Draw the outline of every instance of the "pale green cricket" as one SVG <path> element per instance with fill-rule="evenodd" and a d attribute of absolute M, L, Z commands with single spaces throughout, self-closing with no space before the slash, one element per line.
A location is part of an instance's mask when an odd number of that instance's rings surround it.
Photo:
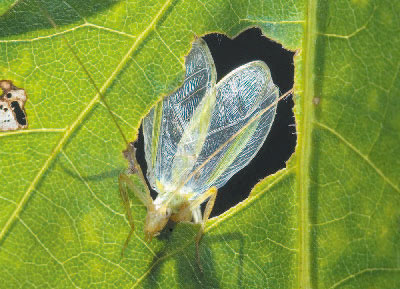
<path fill-rule="evenodd" d="M 186 76 L 183 84 L 179 89 L 156 104 L 143 120 L 143 129 L 148 182 L 159 195 L 153 200 L 148 190 L 140 190 L 124 173 L 120 177 L 121 194 L 126 205 L 128 201 L 124 183 L 131 189 L 147 208 L 147 215 L 144 228 L 145 236 L 148 241 L 159 234 L 168 221 L 201 223 L 201 229 L 197 238 L 197 245 L 214 204 L 218 188 L 222 187 L 233 175 L 247 165 L 259 150 L 268 135 L 274 119 L 279 98 L 279 90 L 272 80 L 269 69 L 263 61 L 254 61 L 236 68 L 217 83 L 215 65 L 208 47 L 204 40 L 199 38 L 194 41 L 191 51 L 185 60 Z M 143 177 L 142 173 L 134 158 L 134 151 L 125 155 L 131 162 L 131 170 Z M 128 204 L 126 210 L 133 230 L 133 222 Z M 208 200 L 203 216 L 199 205 Z"/>

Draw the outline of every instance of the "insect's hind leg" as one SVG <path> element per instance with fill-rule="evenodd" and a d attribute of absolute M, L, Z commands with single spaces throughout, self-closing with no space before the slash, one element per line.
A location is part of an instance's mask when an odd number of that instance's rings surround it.
<path fill-rule="evenodd" d="M 198 208 L 201 204 L 202 203 L 209 198 L 204 211 L 203 217 L 201 221 L 201 226 L 196 237 L 196 255 L 197 261 L 201 270 L 202 270 L 202 267 L 200 262 L 199 249 L 199 245 L 201 240 L 204 233 L 205 225 L 207 221 L 208 220 L 214 206 L 217 194 L 217 189 L 216 187 L 212 187 L 201 196 L 192 204 L 193 208 L 193 209 Z"/>

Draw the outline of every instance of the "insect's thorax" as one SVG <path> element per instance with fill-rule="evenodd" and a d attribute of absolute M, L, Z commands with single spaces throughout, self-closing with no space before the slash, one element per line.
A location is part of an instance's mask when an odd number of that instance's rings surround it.
<path fill-rule="evenodd" d="M 171 184 L 164 182 L 156 181 L 156 190 L 158 194 L 156 198 L 153 202 L 156 210 L 164 207 L 170 209 L 172 214 L 177 213 L 181 210 L 182 206 L 189 205 L 191 199 L 193 198 L 194 194 L 188 191 L 187 187 L 177 188 L 175 184 Z"/>
<path fill-rule="evenodd" d="M 169 209 L 171 214 L 176 214 L 181 210 L 183 206 L 188 206 L 190 202 L 189 200 L 192 194 L 182 193 L 178 191 L 159 191 L 159 193 L 155 200 L 153 202 L 156 211 L 157 210 L 161 210 L 164 208 Z"/>

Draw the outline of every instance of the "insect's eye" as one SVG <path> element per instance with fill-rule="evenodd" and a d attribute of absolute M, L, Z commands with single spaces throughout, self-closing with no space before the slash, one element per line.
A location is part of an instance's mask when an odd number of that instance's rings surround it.
<path fill-rule="evenodd" d="M 8 93 L 7 94 L 7 98 L 11 98 L 12 97 L 12 93 L 10 92 Z"/>

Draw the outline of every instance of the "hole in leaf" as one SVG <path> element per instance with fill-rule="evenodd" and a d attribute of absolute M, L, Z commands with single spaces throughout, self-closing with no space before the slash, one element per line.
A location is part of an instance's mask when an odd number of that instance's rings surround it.
<path fill-rule="evenodd" d="M 240 202 L 246 199 L 254 186 L 262 179 L 285 167 L 286 162 L 294 151 L 296 143 L 296 130 L 294 125 L 293 102 L 291 96 L 279 102 L 277 111 L 273 125 L 264 144 L 249 164 L 233 176 L 223 187 L 219 189 L 211 217 L 219 215 Z M 236 68 L 251 61 L 258 60 L 264 61 L 270 69 L 273 81 L 279 88 L 281 94 L 291 89 L 294 82 L 294 67 L 293 62 L 294 52 L 286 50 L 279 44 L 263 36 L 260 29 L 252 28 L 231 39 L 221 34 L 210 34 L 202 37 L 207 43 L 213 57 L 217 73 L 217 81 Z M 143 130 L 141 126 L 137 145 L 137 159 L 146 176 L 147 171 L 144 150 Z M 157 196 L 157 192 L 151 191 L 153 199 Z"/>

